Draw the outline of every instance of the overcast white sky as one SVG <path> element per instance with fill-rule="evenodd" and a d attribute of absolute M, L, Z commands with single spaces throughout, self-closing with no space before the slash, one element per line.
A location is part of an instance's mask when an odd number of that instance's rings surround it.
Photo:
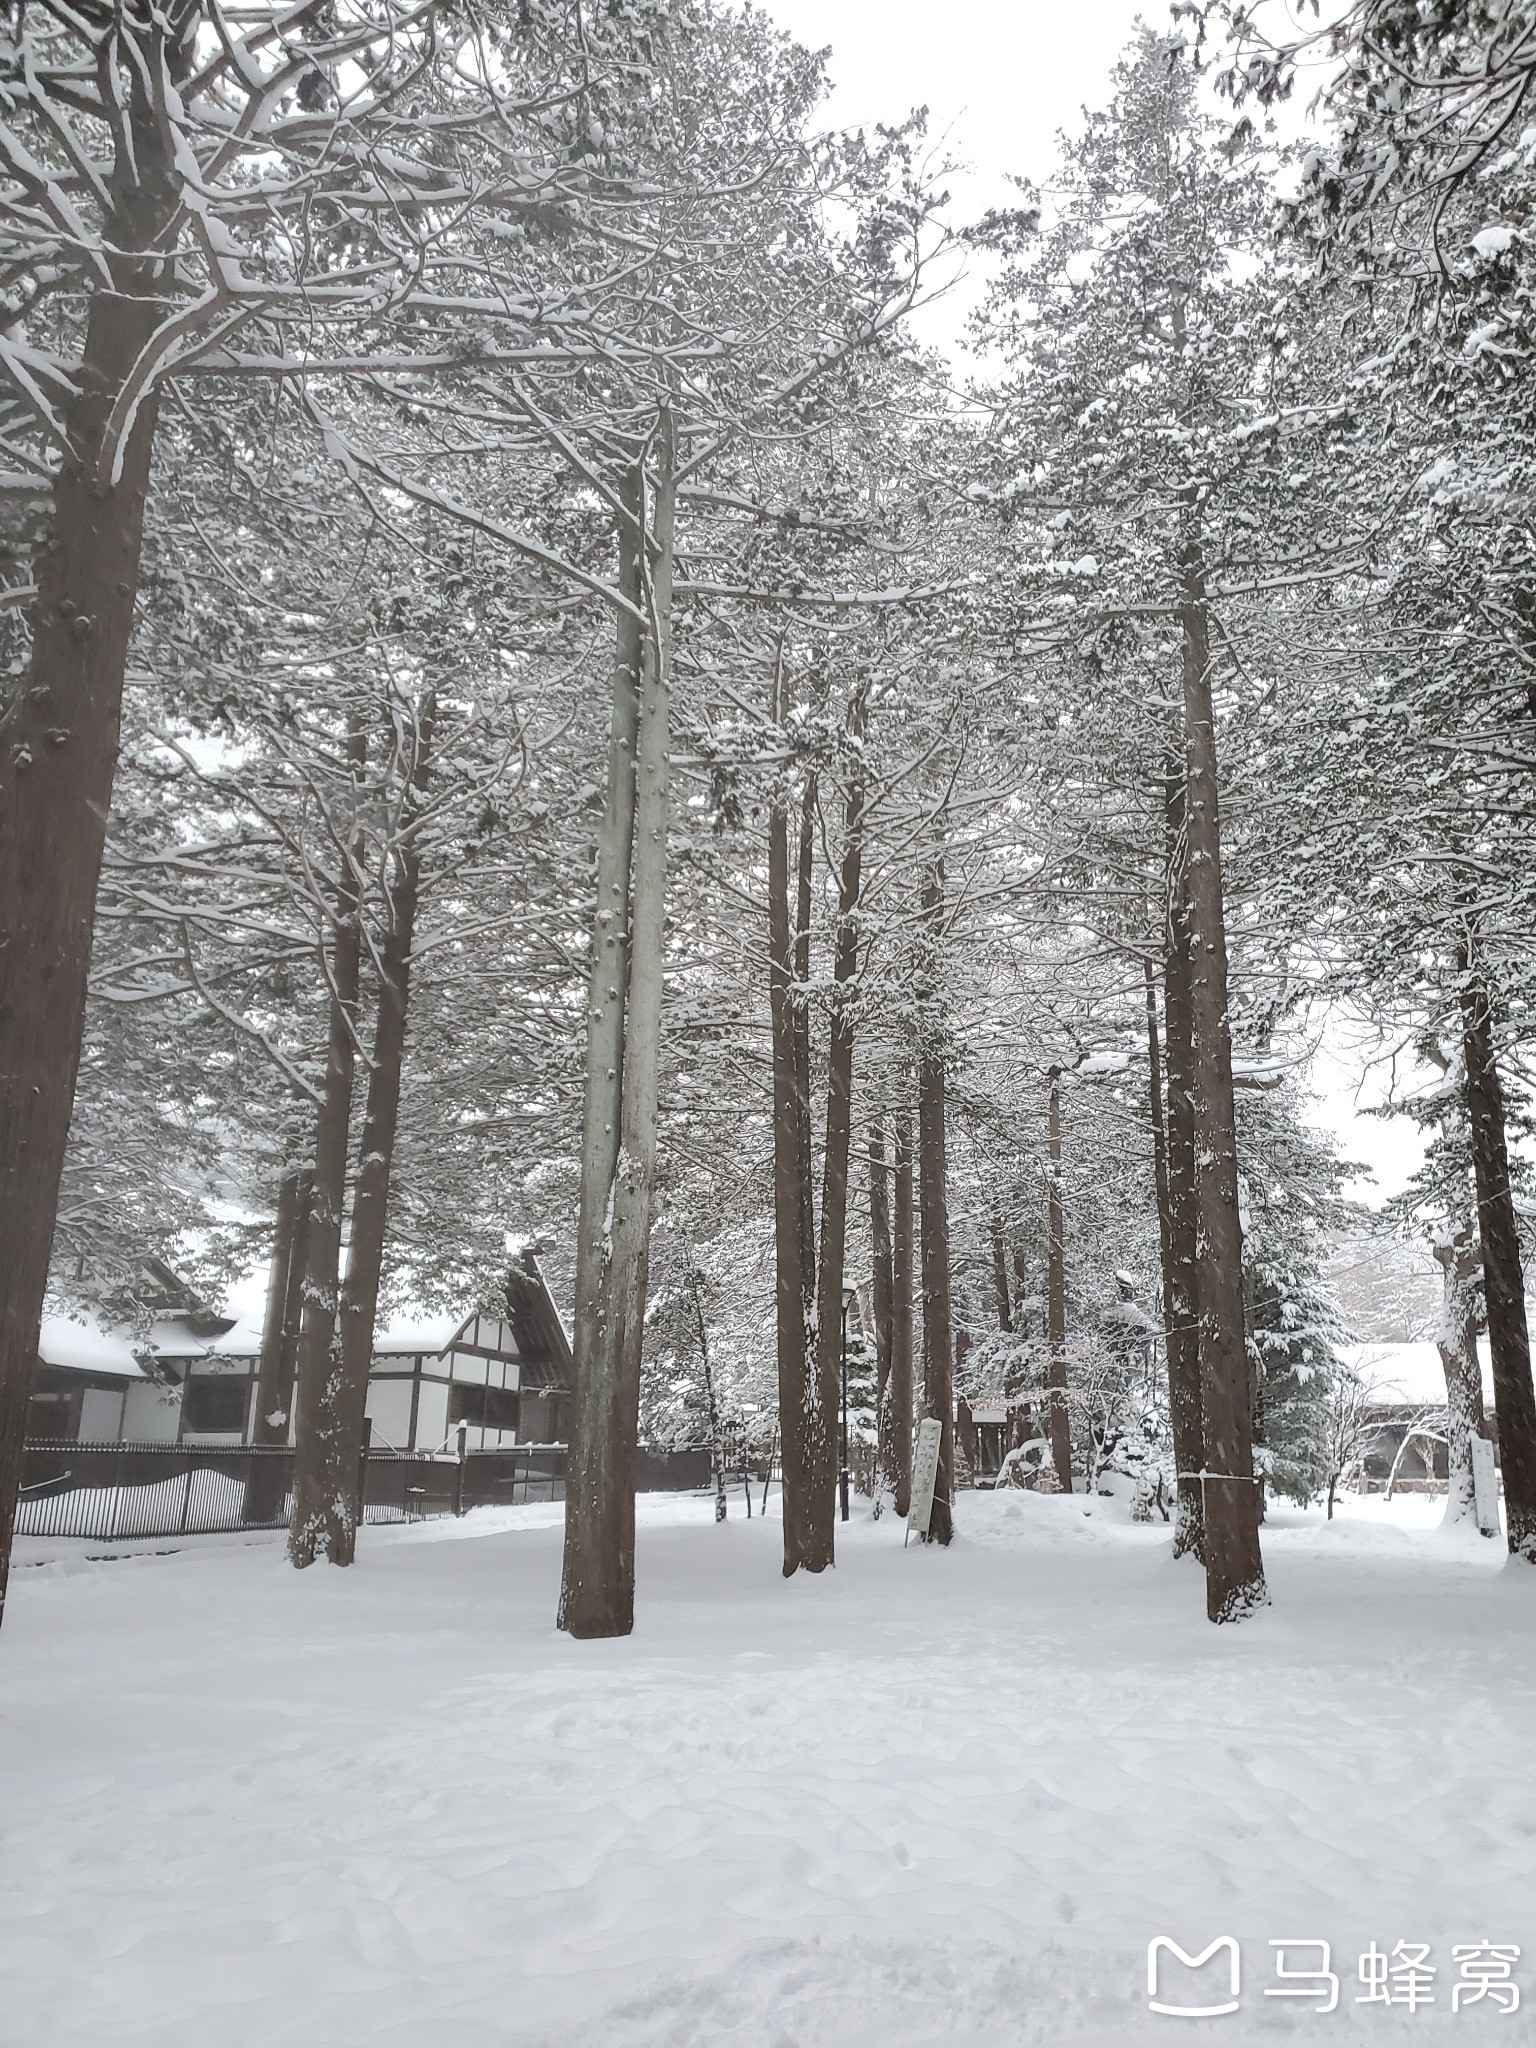
<path fill-rule="evenodd" d="M 962 219 L 1009 201 L 1011 174 L 1047 184 L 1056 161 L 1056 133 L 1079 127 L 1082 110 L 1106 102 L 1109 70 L 1128 42 L 1139 18 L 1156 28 L 1173 26 L 1167 6 L 1124 0 L 1034 0 L 950 0 L 940 8 L 918 0 L 770 0 L 766 10 L 801 42 L 812 48 L 832 47 L 830 120 L 840 126 L 901 121 L 914 106 L 928 107 L 930 137 L 969 168 L 950 185 Z M 1390 1076 L 1373 1033 L 1343 1015 L 1330 1019 L 1311 1073 L 1318 1122 L 1336 1132 L 1345 1155 L 1370 1167 L 1373 1177 L 1352 1190 L 1363 1199 L 1377 1203 L 1400 1190 L 1422 1157 L 1417 1133 L 1405 1119 L 1384 1120 L 1360 1113 L 1381 1100 Z M 959 336 L 969 293 L 962 291 L 953 307 L 932 311 L 923 322 L 923 339 L 943 347 Z"/>

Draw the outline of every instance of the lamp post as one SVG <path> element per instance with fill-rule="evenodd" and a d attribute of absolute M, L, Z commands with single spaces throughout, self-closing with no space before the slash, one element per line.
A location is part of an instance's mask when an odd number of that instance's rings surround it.
<path fill-rule="evenodd" d="M 856 1297 L 856 1288 L 850 1283 L 845 1282 L 842 1289 L 841 1409 L 839 1491 L 841 1521 L 848 1522 L 850 1512 L 849 1494 L 850 1490 L 848 1418 L 848 1321 L 850 1308 Z"/>

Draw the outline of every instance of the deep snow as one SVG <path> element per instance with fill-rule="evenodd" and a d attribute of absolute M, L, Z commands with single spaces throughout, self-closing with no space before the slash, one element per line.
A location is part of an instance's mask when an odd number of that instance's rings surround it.
<path fill-rule="evenodd" d="M 1027 1495 L 963 1497 L 952 1550 L 907 1549 L 893 1519 L 851 1524 L 835 1575 L 782 1582 L 777 1522 L 717 1527 L 697 1500 L 642 1501 L 638 1632 L 627 1642 L 576 1645 L 553 1632 L 560 1509 L 508 1509 L 406 1530 L 371 1530 L 353 1571 L 290 1572 L 272 1540 L 203 1539 L 173 1554 L 86 1563 L 75 1545 L 26 1545 L 0 1649 L 0 2040 L 32 2048 L 153 2042 L 157 2048 L 481 2048 L 481 2044 L 782 2048 L 1220 2041 L 1530 2037 L 1536 1993 L 1536 1587 L 1502 1565 L 1501 1547 L 1437 1533 L 1438 1502 L 1348 1503 L 1342 1521 L 1282 1514 L 1265 1532 L 1275 1606 L 1239 1630 L 1209 1628 L 1197 1569 L 1170 1561 L 1165 1529 L 1128 1526 L 1111 1504 Z M 1164 1932 L 1192 1951 L 1229 1932 L 1243 1943 L 1239 2013 L 1194 2024 L 1147 2013 L 1146 1944 Z M 1430 1944 L 1437 2004 L 1416 2011 L 1357 2004 L 1356 1956 L 1372 1942 Z M 1522 2010 L 1506 2019 L 1487 2001 L 1451 2016 L 1452 1943 L 1519 1943 Z M 1329 1939 L 1342 1994 L 1332 2014 L 1264 1997 L 1274 1937 Z"/>

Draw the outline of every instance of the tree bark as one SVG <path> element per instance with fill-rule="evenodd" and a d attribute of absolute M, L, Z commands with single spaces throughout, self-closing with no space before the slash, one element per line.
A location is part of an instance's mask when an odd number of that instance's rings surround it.
<path fill-rule="evenodd" d="M 695 1315 L 706 1401 L 706 1411 L 710 1440 L 712 1473 L 715 1492 L 715 1520 L 718 1525 L 728 1519 L 724 1437 L 711 1362 L 699 1275 L 695 1272 L 690 1278 L 689 1286 Z M 748 1489 L 748 1515 L 750 1519 L 750 1489 Z"/>
<path fill-rule="evenodd" d="M 952 1507 L 954 1479 L 953 1333 L 951 1305 L 950 1238 L 947 1199 L 946 1075 L 937 1014 L 923 1018 L 924 1038 L 918 1065 L 918 1156 L 923 1308 L 924 1414 L 941 1423 L 941 1439 L 929 1538 L 947 1546 L 953 1535 Z M 943 856 L 936 856 L 925 868 L 920 901 L 932 946 L 937 947 L 942 928 L 944 893 Z"/>
<path fill-rule="evenodd" d="M 826 1120 L 817 1294 L 816 1404 L 809 1433 L 809 1476 L 816 1513 L 812 1570 L 834 1561 L 838 1473 L 838 1419 L 844 1322 L 843 1306 L 855 1040 L 854 1004 L 857 990 L 864 795 L 861 746 L 864 728 L 864 697 L 861 689 L 850 701 L 847 724 L 853 744 L 844 812 L 844 833 L 833 963 L 833 1000 L 829 1031 Z"/>
<path fill-rule="evenodd" d="M 1212 701 L 1208 614 L 1199 535 L 1192 533 L 1184 549 L 1180 611 L 1186 759 L 1185 839 L 1188 851 L 1191 1052 L 1198 1221 L 1197 1266 L 1199 1352 L 1205 1459 L 1205 1553 L 1208 1617 L 1218 1624 L 1240 1619 L 1268 1600 L 1259 1539 L 1258 1493 L 1253 1474 L 1248 1360 L 1244 1334 L 1242 1262 L 1218 799 L 1218 767 Z"/>
<path fill-rule="evenodd" d="M 671 414 L 661 414 L 652 536 L 641 539 L 639 683 L 631 774 L 626 759 L 625 655 L 633 648 L 621 635 L 590 991 L 587 1113 L 584 1138 L 577 1334 L 586 1349 L 577 1356 L 567 1488 L 564 1563 L 557 1625 L 580 1638 L 629 1634 L 633 1625 L 635 1489 L 641 1351 L 652 1209 L 663 970 L 669 783 L 670 618 L 675 510 Z M 643 504 L 643 483 L 637 477 L 632 503 Z M 628 929 L 627 991 L 622 938 Z M 605 943 L 616 928 L 618 950 Z"/>
<path fill-rule="evenodd" d="M 896 1114 L 894 1150 L 893 1299 L 891 1390 L 893 1506 L 903 1520 L 909 1513 L 913 1447 L 914 1367 L 914 1168 L 910 1109 L 904 1105 Z"/>
<path fill-rule="evenodd" d="M 1166 790 L 1168 832 L 1164 991 L 1166 1066 L 1167 1271 L 1164 1304 L 1165 1339 L 1170 1389 L 1171 1428 L 1178 1481 L 1173 1555 L 1193 1554 L 1203 1562 L 1204 1494 L 1199 1474 L 1204 1468 L 1204 1431 L 1200 1376 L 1197 1245 L 1198 1227 L 1192 1049 L 1190 933 L 1184 829 L 1184 781 L 1182 765 L 1169 773 Z"/>
<path fill-rule="evenodd" d="M 119 749 L 123 685 L 133 619 L 158 401 L 147 394 L 123 445 L 117 480 L 108 484 L 99 474 L 115 398 L 164 315 L 162 262 L 133 254 L 154 247 L 176 204 L 176 189 L 156 111 L 136 88 L 123 115 L 131 149 L 118 152 L 107 231 L 114 290 L 97 290 L 90 305 L 77 395 L 66 416 L 67 443 L 54 484 L 49 536 L 40 553 L 28 670 L 0 719 L 0 1247 L 0 1613 L 3 1617 L 26 1424 L 83 1035 L 98 882 Z M 120 27 L 151 73 L 180 64 L 162 16 L 149 27 Z"/>
<path fill-rule="evenodd" d="M 307 1224 L 304 1301 L 297 1352 L 297 1405 L 292 1513 L 288 1543 L 290 1561 L 304 1569 L 327 1551 L 338 1508 L 339 1468 L 335 1399 L 342 1368 L 337 1320 L 340 1257 L 357 1044 L 357 1013 L 361 956 L 360 851 L 351 839 L 352 856 L 338 883 L 332 948 L 330 1020 L 323 1098 L 317 1119 L 311 1206 Z M 366 756 L 366 736 L 354 731 L 348 749 L 359 764 Z"/>
<path fill-rule="evenodd" d="M 1436 1341 L 1447 1390 L 1448 1488 L 1445 1523 L 1477 1518 L 1471 1446 L 1472 1437 L 1486 1435 L 1480 1367 L 1477 1352 L 1478 1319 L 1475 1289 L 1479 1258 L 1471 1225 L 1465 1225 L 1448 1239 L 1434 1245 L 1434 1254 L 1442 1269 L 1442 1318 Z"/>
<path fill-rule="evenodd" d="M 1536 1413 L 1521 1255 L 1511 1183 L 1502 1085 L 1495 1058 L 1490 997 L 1469 947 L 1458 952 L 1466 1095 L 1476 1186 L 1486 1319 L 1510 1555 L 1536 1565 Z"/>
<path fill-rule="evenodd" d="M 381 947 L 377 1018 L 352 1208 L 346 1275 L 340 1293 L 339 1328 L 341 1372 L 326 1394 L 335 1470 L 324 1546 L 331 1564 L 350 1565 L 363 1512 L 363 1462 L 368 1385 L 372 1361 L 409 1013 L 411 966 L 421 878 L 421 850 L 413 828 L 427 781 L 436 716 L 435 697 L 425 695 L 416 721 L 415 752 L 387 902 L 387 922 Z"/>
<path fill-rule="evenodd" d="M 994 1210 L 989 1221 L 989 1230 L 995 1303 L 999 1330 L 1006 1333 L 1012 1331 L 1012 1316 L 1009 1294 L 1003 1226 L 1001 1216 Z"/>
<path fill-rule="evenodd" d="M 1057 1481 L 1061 1491 L 1069 1495 L 1073 1490 L 1070 1420 L 1067 1399 L 1065 1249 L 1062 1180 L 1062 1139 L 1060 1109 L 1060 1069 L 1051 1069 L 1048 1100 L 1047 1259 L 1048 1430 Z"/>
<path fill-rule="evenodd" d="M 892 1402 L 892 1364 L 894 1340 L 894 1278 L 891 1236 L 889 1179 L 883 1130 L 877 1123 L 869 1130 L 870 1204 L 872 1258 L 872 1303 L 876 1345 L 877 1381 L 877 1448 L 880 1481 L 893 1483 L 895 1467 Z"/>
<path fill-rule="evenodd" d="M 279 1182 L 273 1252 L 258 1367 L 253 1444 L 275 1448 L 284 1447 L 289 1441 L 306 1257 L 307 1220 L 313 1197 L 312 1174 L 296 1167 L 284 1173 Z M 243 1519 L 264 1525 L 278 1518 L 288 1488 L 285 1466 L 275 1459 L 256 1464 L 246 1485 Z"/>

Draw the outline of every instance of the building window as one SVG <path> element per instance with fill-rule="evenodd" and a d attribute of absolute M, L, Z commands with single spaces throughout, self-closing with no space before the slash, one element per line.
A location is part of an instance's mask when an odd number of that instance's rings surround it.
<path fill-rule="evenodd" d="M 201 1433 L 244 1434 L 249 1384 L 247 1377 L 189 1377 L 183 1392 L 183 1411 L 184 1429 Z"/>
<path fill-rule="evenodd" d="M 456 1383 L 449 1388 L 448 1419 L 450 1430 L 462 1421 L 472 1426 L 516 1433 L 519 1414 L 519 1397 L 516 1391 L 479 1384 Z"/>

